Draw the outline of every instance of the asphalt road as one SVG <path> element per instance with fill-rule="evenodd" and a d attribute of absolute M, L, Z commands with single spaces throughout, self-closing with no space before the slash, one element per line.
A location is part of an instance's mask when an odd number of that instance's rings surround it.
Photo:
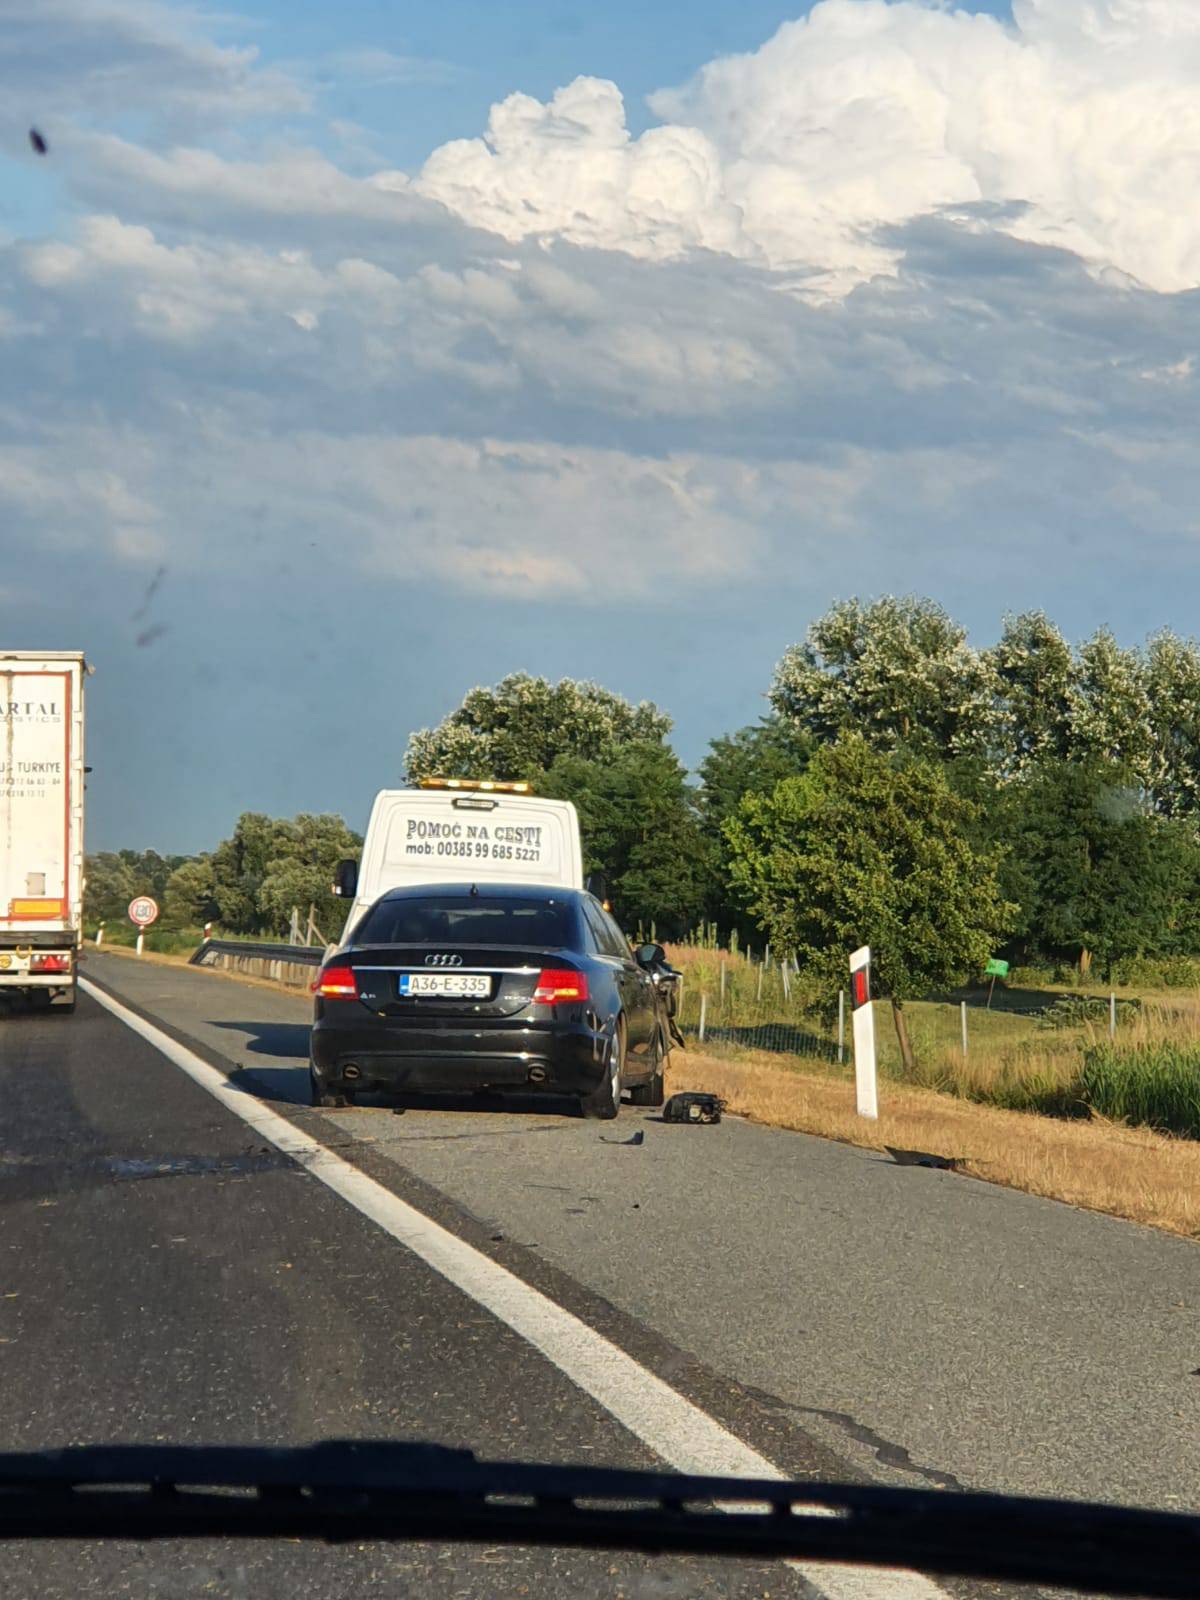
<path fill-rule="evenodd" d="M 628 1107 L 616 1124 L 584 1123 L 553 1102 L 314 1111 L 306 1106 L 305 1000 L 207 973 L 91 955 L 88 975 L 218 1067 L 249 1104 L 271 1106 L 413 1207 L 574 1314 L 788 1474 L 1075 1494 L 1177 1507 L 1197 1505 L 1199 1254 L 1185 1242 L 933 1171 L 894 1168 L 869 1154 L 727 1119 L 717 1128 L 673 1128 Z M 0 1449 L 101 1441 L 301 1443 L 325 1437 L 403 1437 L 466 1446 L 489 1458 L 656 1466 L 652 1451 L 517 1334 L 276 1150 L 128 1028 L 85 997 L 76 1017 L 10 1017 L 0 1024 Z M 802 1577 L 786 1567 L 471 1548 L 192 1544 L 166 1547 L 12 1547 L 4 1552 L 5 1591 L 14 1595 L 539 1594 L 779 1596 L 807 1592 Z"/>
<path fill-rule="evenodd" d="M 623 1327 L 623 1337 L 651 1336 L 757 1397 L 767 1413 L 801 1428 L 863 1476 L 889 1482 L 1095 1498 L 1172 1509 L 1200 1509 L 1200 1248 L 1186 1240 L 941 1171 L 898 1167 L 870 1152 L 728 1118 L 717 1127 L 673 1127 L 629 1106 L 605 1129 L 565 1114 L 558 1104 L 531 1099 L 510 1110 L 367 1107 L 318 1114 L 332 1138 L 354 1141 L 357 1159 L 521 1250 L 520 1271 L 546 1274 Z M 283 1107 L 306 1102 L 307 999 L 212 974 L 109 957 L 90 960 L 90 973 L 228 1062 L 254 1092 Z M 610 1143 L 641 1128 L 640 1147 Z"/>
<path fill-rule="evenodd" d="M 522 1340 L 261 1139 L 86 996 L 75 1018 L 19 1015 L 0 1022 L 0 1103 L 5 1108 L 0 1188 L 0 1449 L 34 1449 L 93 1442 L 304 1443 L 328 1437 L 410 1438 L 466 1447 L 487 1458 L 658 1467 L 651 1453 Z M 337 1547 L 265 1542 L 236 1544 L 7 1546 L 2 1559 L 5 1595 L 273 1596 L 428 1595 L 780 1596 L 804 1592 L 800 1579 L 783 1566 L 433 1545 Z M 825 1465 L 809 1450 L 809 1471 Z"/>

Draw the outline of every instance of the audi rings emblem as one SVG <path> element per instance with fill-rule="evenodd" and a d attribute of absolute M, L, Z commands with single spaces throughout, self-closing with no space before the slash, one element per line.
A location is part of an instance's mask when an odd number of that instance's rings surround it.
<path fill-rule="evenodd" d="M 425 964 L 429 966 L 446 967 L 454 967 L 462 965 L 462 955 L 455 953 L 448 954 L 430 954 L 425 957 Z"/>

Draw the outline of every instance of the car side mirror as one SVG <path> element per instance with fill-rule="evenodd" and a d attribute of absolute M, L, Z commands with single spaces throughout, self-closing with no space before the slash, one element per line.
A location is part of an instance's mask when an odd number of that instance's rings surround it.
<path fill-rule="evenodd" d="M 335 896 L 345 898 L 354 898 L 358 885 L 358 863 L 350 859 L 339 861 L 336 868 L 332 891 Z"/>
<path fill-rule="evenodd" d="M 658 943 L 645 943 L 637 948 L 633 955 L 638 965 L 646 969 L 650 969 L 666 961 L 666 954 L 664 948 Z"/>

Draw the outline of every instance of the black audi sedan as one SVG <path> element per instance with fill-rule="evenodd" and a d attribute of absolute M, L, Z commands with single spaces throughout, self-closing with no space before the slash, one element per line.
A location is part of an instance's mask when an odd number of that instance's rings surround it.
<path fill-rule="evenodd" d="M 651 975 L 639 964 L 612 916 L 588 893 L 566 889 L 467 883 L 400 888 L 378 899 L 325 964 L 313 986 L 316 1004 L 309 1053 L 313 1105 L 344 1106 L 362 1091 L 541 1090 L 578 1099 L 585 1114 L 610 1120 L 618 1113 L 623 1088 L 637 1104 L 662 1104 L 665 1045 Z"/>

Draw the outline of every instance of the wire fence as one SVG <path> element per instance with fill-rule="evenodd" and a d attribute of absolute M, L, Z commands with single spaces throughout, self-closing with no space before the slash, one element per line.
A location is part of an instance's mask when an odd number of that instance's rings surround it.
<path fill-rule="evenodd" d="M 680 988 L 677 1022 L 683 1034 L 705 1044 L 723 1044 L 739 1048 L 817 1058 L 834 1064 L 848 1059 L 846 1008 L 842 1001 L 841 1044 L 838 1021 L 817 1005 L 791 965 L 735 958 L 689 964 Z"/>
<path fill-rule="evenodd" d="M 834 1001 L 817 991 L 793 961 L 774 959 L 768 947 L 760 957 L 706 947 L 689 949 L 679 963 L 684 973 L 679 992 L 677 1021 L 683 1035 L 699 1044 L 803 1057 L 837 1066 L 852 1063 L 849 996 L 844 992 Z M 932 1017 L 928 1006 L 909 1009 L 911 1032 L 928 1031 L 930 1044 L 951 1045 L 966 1056 L 972 1048 L 1026 1039 L 1032 1042 L 1060 1030 L 1088 1027 L 1115 1037 L 1122 1023 L 1138 1014 L 1140 1000 L 1100 994 L 1061 993 L 994 985 L 926 997 L 937 1012 Z"/>

